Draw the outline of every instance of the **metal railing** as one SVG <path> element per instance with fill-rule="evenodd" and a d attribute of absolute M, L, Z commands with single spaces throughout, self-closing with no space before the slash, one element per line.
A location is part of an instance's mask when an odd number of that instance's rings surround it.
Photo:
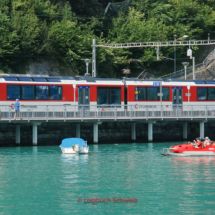
<path fill-rule="evenodd" d="M 20 107 L 20 113 L 23 120 L 31 121 L 35 121 L 43 120 L 41 121 L 58 120 L 64 121 L 71 120 L 81 121 L 88 120 L 98 120 L 96 121 L 105 120 L 132 120 L 147 119 L 145 120 L 154 119 L 181 119 L 179 118 L 188 119 L 192 119 L 196 118 L 203 119 L 215 119 L 215 106 L 211 105 L 185 105 L 181 106 L 171 105 L 130 105 L 108 106 L 103 107 L 99 106 L 83 106 L 66 105 L 62 106 L 54 105 L 38 105 L 36 106 L 24 106 Z M 7 121 L 11 122 L 14 118 L 15 110 L 10 107 L 12 106 L 5 106 L 1 105 L 0 108 L 1 109 L 0 116 L 1 121 Z M 19 116 L 16 116 L 17 120 L 19 120 Z"/>
<path fill-rule="evenodd" d="M 195 71 L 197 70 L 201 70 L 207 67 L 215 58 L 215 48 L 205 59 L 202 63 L 195 65 Z M 185 70 L 184 69 L 177 71 L 160 77 L 158 77 L 164 79 L 179 78 L 183 78 L 185 75 Z M 189 74 L 192 74 L 193 70 L 193 66 L 189 66 L 191 67 L 188 67 L 186 72 L 188 77 Z"/>

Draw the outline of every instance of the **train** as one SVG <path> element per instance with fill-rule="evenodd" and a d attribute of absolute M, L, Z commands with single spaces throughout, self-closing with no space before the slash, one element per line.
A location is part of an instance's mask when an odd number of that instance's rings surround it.
<path fill-rule="evenodd" d="M 58 107 L 59 109 L 65 107 L 78 111 L 80 107 L 88 108 L 89 111 L 93 111 L 99 109 L 103 111 L 124 111 L 128 110 L 139 111 L 147 109 L 160 109 L 162 105 L 163 110 L 171 110 L 176 107 L 180 107 L 186 109 L 187 106 L 199 109 L 200 106 L 207 106 L 212 108 L 215 103 L 215 80 L 188 80 L 166 79 L 153 79 L 143 80 L 135 78 L 124 78 L 120 79 L 104 78 L 99 78 L 88 76 L 77 76 L 73 77 L 67 76 L 30 75 L 13 74 L 0 74 L 0 96 L 1 106 L 5 106 L 13 109 L 15 100 L 19 99 L 20 103 L 24 105 L 22 108 L 32 108 L 36 111 L 39 111 L 41 106 Z"/>

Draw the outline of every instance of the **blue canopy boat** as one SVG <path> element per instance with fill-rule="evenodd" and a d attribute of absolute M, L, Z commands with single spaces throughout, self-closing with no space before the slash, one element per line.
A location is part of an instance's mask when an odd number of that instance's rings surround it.
<path fill-rule="evenodd" d="M 61 144 L 60 146 L 63 153 L 73 153 L 71 154 L 80 153 L 88 153 L 89 149 L 88 145 L 87 147 L 87 142 L 80 138 L 65 138 L 67 139 L 63 139 Z"/>

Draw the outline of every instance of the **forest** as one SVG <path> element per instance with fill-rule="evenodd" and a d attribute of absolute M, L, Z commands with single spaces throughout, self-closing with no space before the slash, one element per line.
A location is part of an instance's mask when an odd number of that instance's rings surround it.
<path fill-rule="evenodd" d="M 0 5 L 0 73 L 14 73 L 22 74 L 26 72 L 26 66 L 33 62 L 49 61 L 61 66 L 60 75 L 82 75 L 86 72 L 85 58 L 92 58 L 92 40 L 96 38 L 97 44 L 156 41 L 170 41 L 174 40 L 174 34 L 178 39 L 184 35 L 188 35 L 190 40 L 207 39 L 209 32 L 213 40 L 215 20 L 215 4 L 214 0 L 129 0 L 125 1 L 117 0 L 29 0 L 1 0 Z M 131 59 L 140 59 L 145 68 L 156 76 L 170 72 L 173 72 L 173 60 L 167 60 L 157 61 L 155 47 L 149 48 L 114 49 L 102 48 L 97 48 L 97 73 L 98 77 L 105 77 L 114 78 L 123 76 L 121 69 L 130 68 L 132 77 L 137 76 L 142 70 L 140 66 L 134 62 L 130 62 Z M 187 47 L 177 47 L 177 70 L 181 68 L 181 62 L 188 60 L 186 55 Z M 170 58 L 174 58 L 174 47 L 161 48 L 160 55 Z M 194 55 L 200 60 L 205 51 L 205 47 L 197 47 L 192 47 Z M 89 70 L 91 74 L 91 63 Z"/>

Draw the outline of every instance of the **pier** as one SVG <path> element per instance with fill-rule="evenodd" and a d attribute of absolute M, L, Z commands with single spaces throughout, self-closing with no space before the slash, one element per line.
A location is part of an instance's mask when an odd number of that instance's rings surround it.
<path fill-rule="evenodd" d="M 187 123 L 191 121 L 199 122 L 200 133 L 199 136 L 204 138 L 204 127 L 206 122 L 215 120 L 215 107 L 206 105 L 204 106 L 183 105 L 183 106 L 165 105 L 145 106 L 141 106 L 138 110 L 136 105 L 131 106 L 109 107 L 85 106 L 76 106 L 68 105 L 62 106 L 47 105 L 43 106 L 34 107 L 26 106 L 21 107 L 21 121 L 18 117 L 14 121 L 14 110 L 9 106 L 1 106 L 1 118 L 0 123 L 7 123 L 14 124 L 15 128 L 15 140 L 16 144 L 20 144 L 21 134 L 22 136 L 20 125 L 28 124 L 32 124 L 32 144 L 37 146 L 38 140 L 37 133 L 38 127 L 44 122 L 52 123 L 61 122 L 76 123 L 76 137 L 81 137 L 81 123 L 89 123 L 93 124 L 93 143 L 99 143 L 99 125 L 105 122 L 109 122 L 118 121 L 131 123 L 131 140 L 136 141 L 136 128 L 138 123 L 148 123 L 148 141 L 153 141 L 153 126 L 159 121 L 179 121 L 183 123 L 183 138 L 187 140 Z"/>

